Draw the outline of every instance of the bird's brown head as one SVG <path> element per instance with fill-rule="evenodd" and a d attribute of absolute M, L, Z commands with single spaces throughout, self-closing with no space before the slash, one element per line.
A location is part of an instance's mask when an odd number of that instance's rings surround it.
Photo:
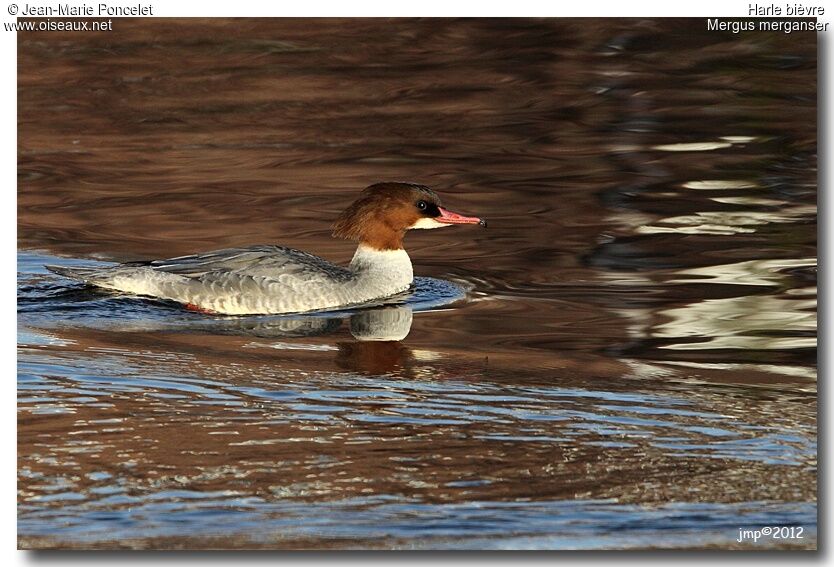
<path fill-rule="evenodd" d="M 428 187 L 412 183 L 386 182 L 372 185 L 365 189 L 357 200 L 352 204 L 338 217 L 333 226 L 333 233 L 335 237 L 359 241 L 363 244 L 379 250 L 396 250 L 402 248 L 402 241 L 407 230 L 438 228 L 455 224 L 478 224 L 486 227 L 486 222 L 480 218 L 464 216 L 447 210 L 442 207 L 440 197 Z"/>

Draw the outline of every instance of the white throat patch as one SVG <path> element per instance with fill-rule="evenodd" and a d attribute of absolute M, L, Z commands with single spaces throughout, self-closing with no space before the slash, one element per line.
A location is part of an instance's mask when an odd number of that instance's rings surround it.
<path fill-rule="evenodd" d="M 443 223 L 439 222 L 432 218 L 427 217 L 423 217 L 408 228 L 411 229 L 432 229 L 446 227 L 451 225 L 447 223 Z"/>

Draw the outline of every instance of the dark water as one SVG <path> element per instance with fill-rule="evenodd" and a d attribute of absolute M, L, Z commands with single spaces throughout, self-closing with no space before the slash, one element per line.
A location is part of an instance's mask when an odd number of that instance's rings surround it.
<path fill-rule="evenodd" d="M 110 34 L 19 34 L 18 536 L 22 547 L 466 548 L 816 547 L 816 37 L 809 34 L 715 34 L 700 20 L 140 20 L 116 21 Z M 366 309 L 303 317 L 212 317 L 140 298 L 98 293 L 44 271 L 43 263 L 69 265 L 165 257 L 231 246 L 279 242 L 346 263 L 353 246 L 329 237 L 329 224 L 362 187 L 381 180 L 409 180 L 434 186 L 450 208 L 489 219 L 489 229 L 458 227 L 409 235 L 406 243 L 420 279 L 412 292 Z M 738 530 L 767 526 L 802 526 L 804 539 L 737 542 Z"/>

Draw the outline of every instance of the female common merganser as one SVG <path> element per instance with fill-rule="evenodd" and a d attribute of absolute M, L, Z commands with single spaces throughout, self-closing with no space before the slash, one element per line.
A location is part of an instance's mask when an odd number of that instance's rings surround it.
<path fill-rule="evenodd" d="M 192 310 L 210 313 L 235 315 L 295 313 L 348 306 L 388 297 L 407 290 L 412 285 L 413 273 L 411 261 L 403 247 L 403 239 L 408 229 L 432 229 L 458 224 L 487 224 L 483 219 L 464 216 L 442 208 L 439 196 L 427 187 L 415 184 L 386 182 L 372 185 L 364 190 L 358 199 L 339 216 L 333 226 L 333 236 L 360 242 L 348 268 L 335 265 L 317 256 L 283 246 L 265 245 L 229 249 L 156 261 L 131 263 L 105 268 L 72 268 L 46 266 L 51 271 L 101 288 L 179 302 Z"/>

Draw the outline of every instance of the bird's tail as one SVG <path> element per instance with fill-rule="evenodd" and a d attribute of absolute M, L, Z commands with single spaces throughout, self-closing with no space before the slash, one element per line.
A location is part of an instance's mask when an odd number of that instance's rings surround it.
<path fill-rule="evenodd" d="M 143 265 L 123 264 L 119 265 L 95 267 L 66 267 L 50 265 L 44 267 L 50 271 L 65 277 L 80 281 L 88 285 L 135 295 L 146 295 L 171 299 L 179 301 L 179 290 L 186 287 L 192 281 L 188 278 L 181 276 L 158 271 Z"/>
<path fill-rule="evenodd" d="M 107 269 L 88 267 L 67 267 L 51 265 L 45 265 L 44 267 L 51 272 L 68 278 L 77 280 L 92 285 L 100 285 Z"/>

